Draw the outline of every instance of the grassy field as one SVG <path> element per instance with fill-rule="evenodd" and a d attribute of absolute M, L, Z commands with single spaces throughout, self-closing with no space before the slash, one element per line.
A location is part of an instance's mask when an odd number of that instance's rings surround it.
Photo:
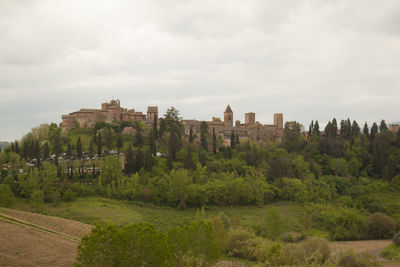
<path fill-rule="evenodd" d="M 137 222 L 147 222 L 155 225 L 161 229 L 166 230 L 171 227 L 191 222 L 196 218 L 196 209 L 189 209 L 183 210 L 166 207 L 161 207 L 146 203 L 111 199 L 99 197 L 89 197 L 85 198 L 79 198 L 72 202 L 62 202 L 56 206 L 49 204 L 45 204 L 45 213 L 51 215 L 75 220 L 93 225 L 97 224 L 112 223 L 118 225 L 122 225 L 131 224 Z M 221 211 L 229 217 L 233 225 L 241 225 L 247 227 L 256 227 L 264 224 L 266 213 L 273 207 L 278 207 L 285 228 L 292 230 L 304 230 L 308 224 L 306 210 L 299 205 L 289 202 L 278 202 L 271 205 L 267 205 L 262 207 L 249 206 L 223 207 L 210 207 L 205 210 L 206 217 L 210 217 L 217 216 Z M 20 199 L 16 208 L 24 210 L 33 210 L 26 201 Z M 314 229 L 310 229 L 310 231 L 319 232 Z"/>

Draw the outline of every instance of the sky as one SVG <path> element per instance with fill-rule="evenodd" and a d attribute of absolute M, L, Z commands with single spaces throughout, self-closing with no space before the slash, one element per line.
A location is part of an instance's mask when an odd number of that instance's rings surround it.
<path fill-rule="evenodd" d="M 158 105 L 160 114 L 164 114 L 168 107 L 175 106 L 184 119 L 210 120 L 213 116 L 221 118 L 228 103 L 232 108 L 235 118 L 244 121 L 244 112 L 256 112 L 256 119 L 262 123 L 273 123 L 273 113 L 284 113 L 284 121 L 300 121 L 307 129 L 311 120 L 318 120 L 322 126 L 333 118 L 357 120 L 361 125 L 384 119 L 388 122 L 400 121 L 400 1 L 378 0 L 308 0 L 148 0 L 144 1 L 120 0 L 107 1 L 99 0 L 0 0 L 0 141 L 18 140 L 32 128 L 43 123 L 61 122 L 61 115 L 83 108 L 100 108 L 101 103 L 119 98 L 123 107 L 146 112 L 147 106 Z"/>

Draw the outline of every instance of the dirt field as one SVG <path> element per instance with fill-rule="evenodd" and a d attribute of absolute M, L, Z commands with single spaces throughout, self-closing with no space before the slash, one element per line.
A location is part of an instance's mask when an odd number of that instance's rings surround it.
<path fill-rule="evenodd" d="M 74 260 L 76 256 L 76 249 L 80 238 L 85 234 L 89 232 L 92 226 L 78 222 L 55 217 L 1 208 L 0 211 L 0 266 L 73 266 Z"/>

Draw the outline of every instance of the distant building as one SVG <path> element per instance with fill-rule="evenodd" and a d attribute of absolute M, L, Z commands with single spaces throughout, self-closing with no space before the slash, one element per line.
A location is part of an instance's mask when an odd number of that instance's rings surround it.
<path fill-rule="evenodd" d="M 104 122 L 109 123 L 117 121 L 141 121 L 151 126 L 155 118 L 159 119 L 158 106 L 149 106 L 146 115 L 141 112 L 137 112 L 133 109 L 121 108 L 119 100 L 112 100 L 108 103 L 103 103 L 100 109 L 82 109 L 62 116 L 62 121 L 59 126 L 64 130 L 70 130 L 74 128 L 93 128 L 97 122 Z M 245 123 L 243 124 L 237 119 L 234 126 L 234 114 L 229 104 L 224 111 L 224 118 L 223 122 L 220 118 L 213 117 L 211 121 L 207 121 L 208 128 L 211 134 L 213 129 L 220 136 L 229 144 L 228 140 L 230 140 L 232 132 L 240 138 L 250 138 L 254 140 L 264 140 L 268 139 L 277 140 L 281 140 L 283 133 L 283 113 L 278 113 L 274 114 L 274 124 L 262 124 L 256 120 L 256 113 L 250 112 L 245 114 Z M 199 136 L 200 132 L 200 127 L 201 121 L 195 120 L 181 120 L 184 126 L 185 134 L 189 135 L 191 128 L 193 133 Z M 124 134 L 134 134 L 135 130 L 131 127 L 126 127 L 123 131 Z"/>
<path fill-rule="evenodd" d="M 133 109 L 129 110 L 125 108 L 121 108 L 119 100 L 112 100 L 108 103 L 103 103 L 100 109 L 81 109 L 78 111 L 73 112 L 66 115 L 62 115 L 62 121 L 59 126 L 64 130 L 69 130 L 77 127 L 82 128 L 93 128 L 97 122 L 103 122 L 110 123 L 114 121 L 153 121 L 154 116 L 158 116 L 158 107 L 154 106 L 148 108 L 147 116 L 141 112 L 137 112 Z"/>
<path fill-rule="evenodd" d="M 389 124 L 389 130 L 394 133 L 397 133 L 398 130 L 399 132 L 400 124 Z"/>
<path fill-rule="evenodd" d="M 233 126 L 233 112 L 230 106 L 228 105 L 224 113 L 224 122 L 219 118 L 213 117 L 211 121 L 206 121 L 210 134 L 214 128 L 214 130 L 217 135 L 221 136 L 226 144 L 229 144 L 228 140 L 231 138 L 232 131 L 241 138 L 250 138 L 256 141 L 269 139 L 276 140 L 281 140 L 283 133 L 283 113 L 278 113 L 274 114 L 274 124 L 262 124 L 255 120 L 255 113 L 251 112 L 245 114 L 245 123 L 241 124 L 239 120 L 235 120 L 235 126 Z M 185 134 L 189 135 L 191 129 L 198 137 L 200 134 L 200 127 L 201 121 L 195 120 L 182 120 L 185 130 Z"/>

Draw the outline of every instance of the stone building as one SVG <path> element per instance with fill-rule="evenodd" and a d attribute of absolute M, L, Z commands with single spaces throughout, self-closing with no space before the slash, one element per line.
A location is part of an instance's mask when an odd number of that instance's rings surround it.
<path fill-rule="evenodd" d="M 254 140 L 264 140 L 268 139 L 277 140 L 281 140 L 283 133 L 283 113 L 278 113 L 274 114 L 274 124 L 262 124 L 255 119 L 255 113 L 251 112 L 245 114 L 245 123 L 243 124 L 238 120 L 235 121 L 235 125 L 233 125 L 234 118 L 233 116 L 233 112 L 230 106 L 228 105 L 224 113 L 224 122 L 219 118 L 213 117 L 211 121 L 206 121 L 210 134 L 214 128 L 214 130 L 217 135 L 222 137 L 224 143 L 229 144 L 232 132 L 240 138 L 250 138 Z M 182 120 L 182 124 L 184 125 L 185 134 L 189 135 L 191 129 L 198 137 L 200 134 L 200 127 L 201 121 L 195 120 Z"/>
<path fill-rule="evenodd" d="M 108 103 L 104 103 L 101 105 L 101 109 L 81 109 L 78 111 L 73 112 L 66 115 L 62 115 L 62 122 L 60 123 L 60 127 L 63 130 L 69 130 L 77 127 L 82 128 L 93 128 L 97 122 L 103 122 L 110 123 L 114 121 L 142 121 L 147 122 L 153 121 L 154 116 L 158 116 L 158 107 L 154 106 L 148 108 L 147 116 L 141 112 L 138 112 L 132 109 L 121 108 L 119 100 L 112 100 Z"/>

